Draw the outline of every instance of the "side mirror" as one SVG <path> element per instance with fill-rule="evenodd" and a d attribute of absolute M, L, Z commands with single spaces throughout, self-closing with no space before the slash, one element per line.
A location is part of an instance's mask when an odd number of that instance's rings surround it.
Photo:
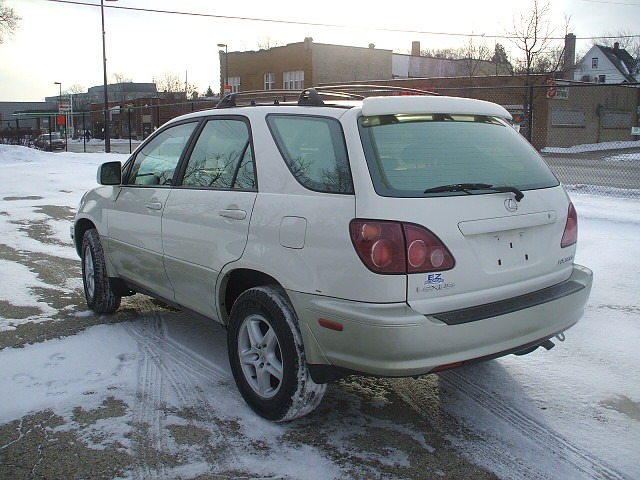
<path fill-rule="evenodd" d="M 122 182 L 122 174 L 121 172 L 122 166 L 120 161 L 115 161 L 102 164 L 98 169 L 97 176 L 97 180 L 98 184 L 103 185 L 120 185 Z"/>

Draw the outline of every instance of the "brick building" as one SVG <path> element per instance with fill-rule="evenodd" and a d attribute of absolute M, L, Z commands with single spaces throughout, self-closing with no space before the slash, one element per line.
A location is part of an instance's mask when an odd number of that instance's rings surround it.
<path fill-rule="evenodd" d="M 227 79 L 226 84 L 232 87 L 232 91 L 268 90 L 281 89 L 301 89 L 324 83 L 340 83 L 354 81 L 383 80 L 392 78 L 391 50 L 376 49 L 372 44 L 368 48 L 314 43 L 312 38 L 308 37 L 304 41 L 257 51 L 231 52 L 220 51 L 221 86 L 220 91 L 224 91 L 224 80 Z"/>

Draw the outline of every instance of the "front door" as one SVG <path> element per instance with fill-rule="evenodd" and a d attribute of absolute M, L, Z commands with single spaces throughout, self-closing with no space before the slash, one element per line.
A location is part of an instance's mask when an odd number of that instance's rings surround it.
<path fill-rule="evenodd" d="M 193 121 L 168 127 L 155 136 L 138 151 L 123 179 L 123 184 L 116 196 L 107 214 L 108 240 L 111 258 L 119 276 L 163 298 L 173 299 L 173 292 L 164 269 L 162 254 L 161 223 L 162 213 L 170 193 L 175 172 L 183 152 L 198 123 Z"/>

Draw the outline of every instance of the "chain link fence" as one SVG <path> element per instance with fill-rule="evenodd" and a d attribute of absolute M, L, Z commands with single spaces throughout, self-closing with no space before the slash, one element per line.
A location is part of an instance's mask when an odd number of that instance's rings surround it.
<path fill-rule="evenodd" d="M 491 101 L 504 106 L 513 115 L 515 128 L 532 143 L 562 182 L 573 192 L 636 198 L 640 197 L 640 86 L 571 83 L 558 81 L 545 86 L 515 87 L 440 88 L 436 91 L 441 95 L 462 96 Z"/>
<path fill-rule="evenodd" d="M 573 192 L 640 198 L 640 86 L 593 84 L 553 81 L 545 85 L 528 86 L 466 87 L 448 88 L 439 86 L 430 88 L 442 95 L 474 98 L 498 103 L 510 111 L 514 120 L 514 126 L 540 153 L 561 181 Z M 134 103 L 112 107 L 110 113 L 110 137 L 143 140 L 162 124 L 178 115 L 213 107 L 218 103 L 212 100 L 171 103 L 163 103 L 158 99 L 137 99 Z M 31 146 L 34 138 L 51 127 L 56 128 L 56 117 L 51 115 L 40 118 L 24 118 L 12 130 L 0 129 L 0 142 Z M 71 123 L 74 127 L 68 137 L 103 139 L 104 115 L 100 105 L 94 105 L 92 111 L 75 113 Z"/>

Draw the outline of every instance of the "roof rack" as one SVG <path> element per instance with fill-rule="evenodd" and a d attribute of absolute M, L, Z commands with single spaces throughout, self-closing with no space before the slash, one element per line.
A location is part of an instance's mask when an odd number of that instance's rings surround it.
<path fill-rule="evenodd" d="M 231 93 L 224 96 L 215 108 L 230 108 L 240 106 L 275 105 L 283 103 L 304 106 L 326 106 L 329 99 L 334 101 L 347 100 L 362 100 L 367 97 L 376 96 L 436 95 L 436 93 L 418 89 L 402 87 L 379 85 L 369 85 L 348 84 L 344 85 L 327 85 L 314 87 L 301 90 L 257 90 Z"/>

